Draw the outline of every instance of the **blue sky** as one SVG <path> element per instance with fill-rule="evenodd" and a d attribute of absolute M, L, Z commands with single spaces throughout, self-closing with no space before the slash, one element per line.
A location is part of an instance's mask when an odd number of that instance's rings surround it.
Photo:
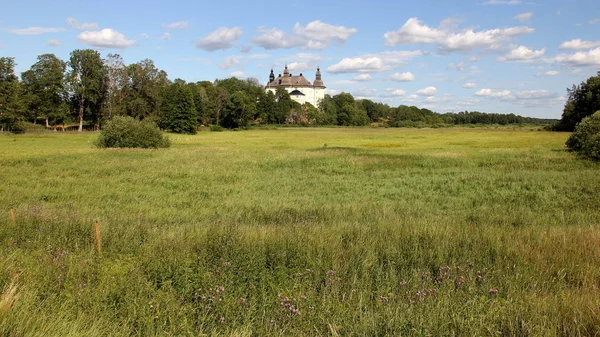
<path fill-rule="evenodd" d="M 255 77 L 262 83 L 266 83 L 271 67 L 278 74 L 288 65 L 292 74 L 302 73 L 312 82 L 317 65 L 321 68 L 328 93 L 350 92 L 355 96 L 395 105 L 404 104 L 426 107 L 439 112 L 471 110 L 550 118 L 560 118 L 567 88 L 592 76 L 600 69 L 600 8 L 596 0 L 563 1 L 489 0 L 442 1 L 326 1 L 122 1 L 75 0 L 33 1 L 21 0 L 4 4 L 5 14 L 0 22 L 0 56 L 15 57 L 18 73 L 28 69 L 41 53 L 53 53 L 66 61 L 73 49 L 94 48 L 104 55 L 118 52 L 128 64 L 149 58 L 172 79 L 181 78 L 188 81 L 211 80 L 233 76 L 242 78 Z"/>

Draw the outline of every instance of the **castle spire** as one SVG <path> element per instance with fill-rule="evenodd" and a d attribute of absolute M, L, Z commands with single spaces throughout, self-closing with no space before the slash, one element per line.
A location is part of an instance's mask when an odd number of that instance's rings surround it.
<path fill-rule="evenodd" d="M 284 76 L 288 76 L 289 74 L 288 68 L 286 64 L 284 70 Z"/>
<path fill-rule="evenodd" d="M 269 82 L 273 82 L 275 79 L 275 77 L 273 69 L 271 69 L 269 78 Z"/>
<path fill-rule="evenodd" d="M 315 80 L 313 83 L 314 86 L 317 87 L 325 87 L 321 76 L 320 67 L 317 67 L 317 70 Z"/>

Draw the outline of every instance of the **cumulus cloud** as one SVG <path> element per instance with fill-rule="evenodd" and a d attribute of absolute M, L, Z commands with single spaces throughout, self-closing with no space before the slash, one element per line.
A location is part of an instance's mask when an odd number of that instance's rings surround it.
<path fill-rule="evenodd" d="M 163 35 L 158 37 L 157 39 L 160 40 L 171 40 L 172 38 L 170 32 L 165 32 Z"/>
<path fill-rule="evenodd" d="M 534 50 L 529 48 L 525 46 L 520 46 L 513 49 L 507 54 L 498 58 L 498 61 L 505 62 L 530 62 L 534 60 L 538 59 L 543 56 L 546 50 L 545 48 L 538 50 Z"/>
<path fill-rule="evenodd" d="M 72 27 L 78 30 L 97 30 L 99 26 L 98 25 L 97 23 L 82 23 L 78 22 L 75 18 L 70 17 L 66 19 L 66 22 Z"/>
<path fill-rule="evenodd" d="M 421 96 L 434 96 L 438 91 L 436 87 L 430 86 L 425 88 L 424 88 L 417 91 L 417 94 Z"/>
<path fill-rule="evenodd" d="M 389 89 L 390 95 L 395 96 L 404 96 L 406 95 L 406 91 L 401 89 Z"/>
<path fill-rule="evenodd" d="M 589 24 L 593 25 L 594 24 L 600 23 L 600 18 L 595 18 L 597 19 L 593 19 L 589 21 Z"/>
<path fill-rule="evenodd" d="M 415 75 L 410 72 L 405 72 L 403 73 L 395 73 L 388 76 L 387 79 L 393 81 L 401 82 L 405 82 L 414 81 L 415 79 Z"/>
<path fill-rule="evenodd" d="M 539 72 L 535 75 L 536 77 L 553 76 L 559 75 L 560 73 L 561 72 L 557 71 L 553 70 L 555 71 Z"/>
<path fill-rule="evenodd" d="M 372 78 L 372 76 L 368 74 L 361 74 L 356 76 L 351 80 L 355 81 L 360 82 L 366 82 L 371 80 Z"/>
<path fill-rule="evenodd" d="M 513 17 L 513 19 L 523 22 L 527 22 L 528 21 L 533 17 L 534 13 L 532 12 L 527 12 L 523 13 L 520 13 Z"/>
<path fill-rule="evenodd" d="M 228 56 L 223 62 L 218 65 L 220 69 L 228 69 L 236 67 L 240 65 L 241 63 L 240 58 L 237 56 Z"/>
<path fill-rule="evenodd" d="M 476 92 L 475 95 L 507 102 L 511 102 L 522 105 L 527 107 L 546 106 L 564 103 L 564 97 L 560 97 L 558 94 L 550 92 L 546 90 L 526 90 L 514 93 L 509 90 L 498 90 L 486 88 L 487 89 L 482 89 Z"/>
<path fill-rule="evenodd" d="M 368 88 L 360 88 L 354 91 L 354 96 L 357 98 L 370 98 L 374 96 L 377 91 L 376 89 Z"/>
<path fill-rule="evenodd" d="M 211 33 L 207 36 L 199 40 L 196 44 L 198 48 L 208 51 L 212 51 L 228 49 L 232 47 L 235 42 L 240 38 L 243 33 L 239 27 L 221 27 Z"/>
<path fill-rule="evenodd" d="M 230 76 L 242 79 L 243 78 L 247 77 L 246 76 L 243 72 L 239 71 L 235 71 L 230 74 Z"/>
<path fill-rule="evenodd" d="M 476 88 L 476 84 L 471 82 L 470 82 L 463 84 L 463 88 L 470 89 Z"/>
<path fill-rule="evenodd" d="M 259 35 L 253 38 L 252 42 L 257 45 L 266 49 L 278 49 L 297 48 L 318 50 L 327 48 L 331 44 L 342 44 L 350 38 L 353 34 L 357 32 L 357 29 L 343 26 L 336 26 L 317 20 L 311 22 L 304 26 L 299 23 L 296 23 L 291 34 L 289 34 L 277 28 L 268 28 L 262 27 L 258 29 Z"/>
<path fill-rule="evenodd" d="M 175 22 L 168 24 L 162 24 L 162 27 L 169 29 L 185 29 L 189 28 L 189 22 L 187 21 L 178 21 L 180 22 Z"/>
<path fill-rule="evenodd" d="M 50 46 L 60 46 L 61 44 L 61 42 L 57 39 L 50 39 L 49 41 L 48 39 L 47 45 Z"/>
<path fill-rule="evenodd" d="M 511 91 L 507 90 L 498 90 L 486 88 L 485 89 L 481 89 L 474 94 L 478 96 L 495 97 L 507 97 L 511 95 Z"/>
<path fill-rule="evenodd" d="M 384 34 L 385 44 L 389 46 L 395 46 L 401 44 L 435 44 L 441 52 L 467 52 L 479 48 L 489 49 L 492 48 L 498 48 L 504 42 L 509 41 L 519 36 L 532 33 L 536 30 L 526 26 L 522 26 L 476 31 L 472 29 L 466 29 L 460 32 L 452 32 L 447 26 L 440 24 L 439 28 L 433 28 L 421 23 L 417 18 L 410 18 L 401 28 L 395 31 L 391 31 Z"/>
<path fill-rule="evenodd" d="M 566 50 L 564 49 L 573 50 L 577 50 L 590 49 L 595 48 L 600 46 L 600 41 L 589 41 L 578 39 L 572 39 L 574 40 L 567 41 L 562 43 L 559 47 L 559 49 Z"/>
<path fill-rule="evenodd" d="M 10 32 L 14 34 L 21 35 L 38 35 L 46 33 L 53 33 L 65 31 L 66 29 L 62 28 L 40 27 L 27 27 L 29 28 L 15 29 L 11 29 Z"/>
<path fill-rule="evenodd" d="M 111 48 L 124 49 L 134 45 L 136 41 L 127 39 L 124 35 L 117 31 L 109 28 L 98 31 L 85 31 L 79 34 L 78 38 L 80 42 L 96 47 L 103 48 Z"/>
<path fill-rule="evenodd" d="M 600 65 L 600 47 L 584 52 L 578 52 L 574 54 L 560 54 L 556 56 L 553 60 L 570 66 L 596 66 Z"/>
<path fill-rule="evenodd" d="M 372 73 L 386 71 L 396 68 L 404 64 L 408 60 L 424 54 L 424 52 L 419 50 L 413 51 L 388 51 L 372 54 L 366 54 L 356 57 L 345 58 L 336 64 L 327 68 L 327 71 L 331 73 Z"/>

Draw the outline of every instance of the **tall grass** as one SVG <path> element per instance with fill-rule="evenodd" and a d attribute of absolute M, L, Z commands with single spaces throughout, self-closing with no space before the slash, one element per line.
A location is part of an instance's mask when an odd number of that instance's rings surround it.
<path fill-rule="evenodd" d="M 53 134 L 0 136 L 0 205 L 15 210 L 17 226 L 8 215 L 0 220 L 0 286 L 8 289 L 15 275 L 20 274 L 19 300 L 8 310 L 0 313 L 0 335 L 15 336 L 188 336 L 209 335 L 240 336 L 315 336 L 484 335 L 587 336 L 599 334 L 600 229 L 598 164 L 576 160 L 562 148 L 567 134 L 505 129 L 305 129 L 206 132 L 193 136 L 171 136 L 173 147 L 167 150 L 97 150 L 92 147 L 93 134 Z M 89 234 L 96 221 L 101 224 L 101 259 L 98 251 L 99 236 Z"/>

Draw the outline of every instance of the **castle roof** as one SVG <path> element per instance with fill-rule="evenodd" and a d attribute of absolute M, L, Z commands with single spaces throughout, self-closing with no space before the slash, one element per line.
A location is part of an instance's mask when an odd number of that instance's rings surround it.
<path fill-rule="evenodd" d="M 283 77 L 281 74 L 275 79 L 272 69 L 270 78 L 269 76 L 269 81 L 266 86 L 267 88 L 286 87 L 311 87 L 311 88 L 315 86 L 320 87 L 324 87 L 323 81 L 321 79 L 321 75 L 319 69 L 317 72 L 317 77 L 316 82 L 312 83 L 304 77 L 302 73 L 298 75 L 293 75 L 289 73 L 287 66 L 285 66 Z"/>

